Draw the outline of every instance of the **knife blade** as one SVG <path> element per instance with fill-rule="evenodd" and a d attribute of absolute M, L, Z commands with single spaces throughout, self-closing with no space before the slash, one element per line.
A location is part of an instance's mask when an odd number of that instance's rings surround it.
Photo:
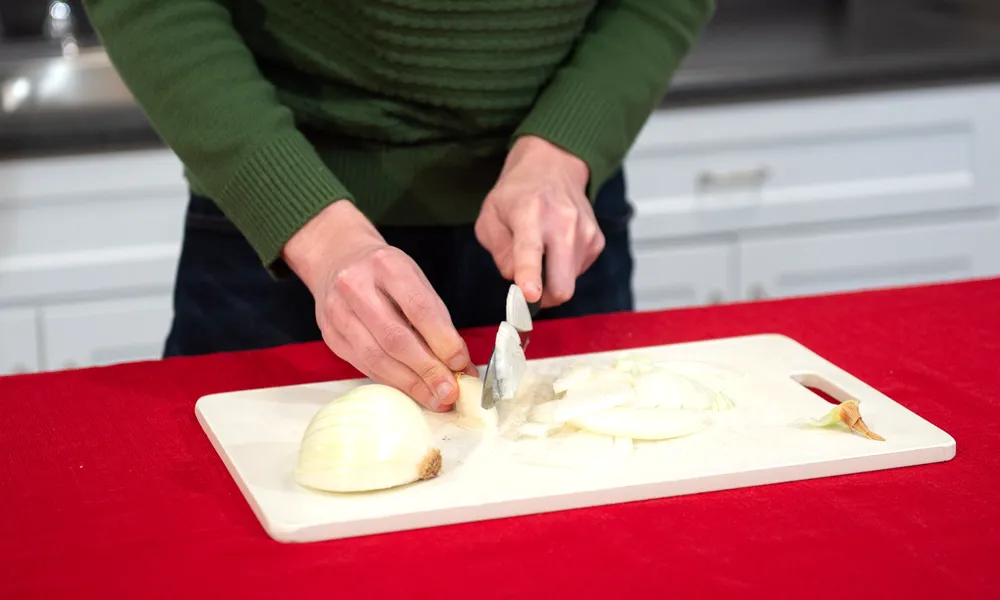
<path fill-rule="evenodd" d="M 518 331 L 522 350 L 526 350 L 533 328 L 533 319 L 539 311 L 541 304 L 541 299 L 532 303 L 528 303 L 519 287 L 512 285 L 508 293 L 506 303 L 506 309 L 507 321 Z"/>
<path fill-rule="evenodd" d="M 498 329 L 494 350 L 486 369 L 481 404 L 483 408 L 490 409 L 500 400 L 513 398 L 527 366 L 525 356 L 521 347 L 519 333 L 508 321 L 502 321 Z"/>
<path fill-rule="evenodd" d="M 517 284 L 512 284 L 508 291 L 505 310 L 506 318 L 499 326 L 492 354 L 486 370 L 481 405 L 487 409 L 492 408 L 501 399 L 509 399 L 513 397 L 527 367 L 524 351 L 528 344 L 533 328 L 533 318 L 540 308 L 540 300 L 529 304 Z"/>

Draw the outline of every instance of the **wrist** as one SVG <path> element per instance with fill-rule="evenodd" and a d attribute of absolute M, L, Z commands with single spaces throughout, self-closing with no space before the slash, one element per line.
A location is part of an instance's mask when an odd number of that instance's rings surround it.
<path fill-rule="evenodd" d="M 338 200 L 322 209 L 290 238 L 283 248 L 282 257 L 286 264 L 305 284 L 310 290 L 314 290 L 324 281 L 332 263 L 361 246 L 385 244 L 384 240 L 372 223 L 349 200 Z"/>
<path fill-rule="evenodd" d="M 525 135 L 518 138 L 514 143 L 508 156 L 509 161 L 519 162 L 524 161 L 545 165 L 549 169 L 568 177 L 575 185 L 582 189 L 586 188 L 590 175 L 589 166 L 584 160 L 543 138 L 532 135 Z"/>

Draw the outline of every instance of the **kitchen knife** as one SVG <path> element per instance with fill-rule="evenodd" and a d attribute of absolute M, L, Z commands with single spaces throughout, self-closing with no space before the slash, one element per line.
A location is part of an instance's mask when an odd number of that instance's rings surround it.
<path fill-rule="evenodd" d="M 500 324 L 495 341 L 494 349 L 486 370 L 481 405 L 487 409 L 492 408 L 501 399 L 512 399 L 527 368 L 524 351 L 530 339 L 533 328 L 533 318 L 540 308 L 540 300 L 529 304 L 517 284 L 511 284 L 506 300 L 506 319 Z"/>

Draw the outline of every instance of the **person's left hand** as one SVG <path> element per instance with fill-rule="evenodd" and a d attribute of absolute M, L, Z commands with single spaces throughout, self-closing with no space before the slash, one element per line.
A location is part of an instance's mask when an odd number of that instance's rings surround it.
<path fill-rule="evenodd" d="M 475 226 L 476 239 L 489 251 L 502 275 L 520 287 L 528 302 L 537 301 L 541 295 L 543 307 L 558 306 L 573 297 L 577 277 L 591 266 L 603 249 L 605 242 L 586 194 L 589 172 L 587 165 L 579 158 L 538 137 L 526 136 L 515 142 L 508 156 L 498 181 L 486 198 Z M 546 282 L 540 281 L 543 252 L 546 260 Z"/>

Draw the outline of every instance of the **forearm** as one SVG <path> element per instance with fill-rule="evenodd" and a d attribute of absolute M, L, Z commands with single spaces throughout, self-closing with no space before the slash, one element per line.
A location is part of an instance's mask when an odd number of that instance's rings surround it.
<path fill-rule="evenodd" d="M 159 135 L 180 158 L 194 178 L 248 238 L 265 265 L 275 261 L 289 237 L 325 206 L 350 195 L 338 179 L 326 168 L 311 145 L 296 128 L 291 111 L 279 102 L 274 88 L 257 68 L 253 56 L 232 24 L 231 15 L 220 0 L 85 0 L 87 12 L 115 67 Z"/>
<path fill-rule="evenodd" d="M 540 95 L 534 107 L 515 133 L 514 139 L 530 134 L 540 137 L 585 160 L 590 170 L 587 194 L 592 198 L 624 159 L 646 121 L 662 99 L 674 75 L 715 10 L 714 0 L 617 0 L 602 2 L 592 16 L 586 31 L 566 63 L 555 75 Z"/>

